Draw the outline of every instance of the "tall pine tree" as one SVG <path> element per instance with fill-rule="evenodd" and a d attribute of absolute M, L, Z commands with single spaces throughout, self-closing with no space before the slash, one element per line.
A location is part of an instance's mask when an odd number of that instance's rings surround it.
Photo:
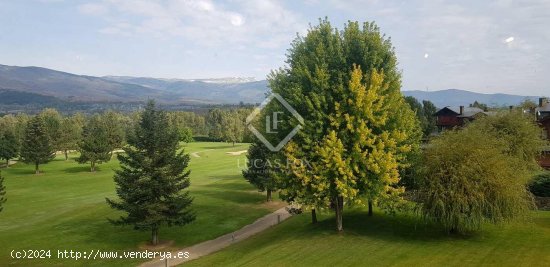
<path fill-rule="evenodd" d="M 171 226 L 175 225 L 182 226 L 191 222 L 196 218 L 194 214 L 189 208 L 193 200 L 185 190 L 190 185 L 188 165 L 190 158 L 183 150 L 179 150 L 179 140 L 177 131 L 174 127 L 170 127 L 166 113 L 157 109 L 153 101 L 149 101 L 133 134 L 128 135 L 128 145 L 124 149 L 125 153 L 117 155 L 121 165 L 121 170 L 117 170 L 114 179 L 117 186 L 116 192 L 120 200 L 107 199 L 107 203 L 113 208 L 127 213 L 118 219 L 109 221 L 117 225 L 133 225 L 135 229 L 151 230 L 152 236 L 151 241 L 153 245 L 158 244 L 159 239 L 158 235 L 160 227 L 164 225 Z"/>
<path fill-rule="evenodd" d="M 20 155 L 23 162 L 35 164 L 35 173 L 39 175 L 39 165 L 50 161 L 55 158 L 55 151 L 48 134 L 47 129 L 43 120 L 40 116 L 34 116 L 28 123 L 26 127 Z"/>
<path fill-rule="evenodd" d="M 90 171 L 95 172 L 96 164 L 109 161 L 111 157 L 111 147 L 107 127 L 103 120 L 97 115 L 90 119 L 84 128 L 82 134 L 82 138 L 78 145 L 78 149 L 80 153 L 80 157 L 75 160 L 80 163 L 85 163 L 90 162 Z"/>

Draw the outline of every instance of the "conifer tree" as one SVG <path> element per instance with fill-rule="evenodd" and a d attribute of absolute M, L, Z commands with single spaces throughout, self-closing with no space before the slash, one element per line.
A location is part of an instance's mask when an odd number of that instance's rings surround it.
<path fill-rule="evenodd" d="M 83 129 L 82 137 L 78 144 L 78 149 L 80 153 L 80 157 L 75 160 L 80 164 L 90 162 L 90 171 L 95 172 L 96 164 L 100 164 L 109 161 L 111 157 L 111 146 L 106 125 L 100 117 L 96 115 L 90 119 Z"/>
<path fill-rule="evenodd" d="M 133 134 L 128 135 L 128 146 L 124 147 L 125 154 L 118 154 L 122 169 L 116 171 L 114 178 L 116 185 L 116 190 L 119 200 L 107 199 L 107 203 L 116 210 L 125 211 L 125 215 L 116 220 L 109 220 L 115 225 L 133 225 L 135 229 L 150 230 L 152 234 L 151 240 L 153 245 L 158 244 L 159 239 L 158 235 L 160 227 L 164 225 L 171 226 L 175 225 L 182 226 L 191 222 L 195 219 L 195 215 L 190 209 L 192 199 L 186 190 L 190 185 L 188 165 L 190 158 L 183 150 L 179 150 L 179 142 L 178 133 L 176 127 L 170 127 L 166 113 L 157 109 L 153 101 L 149 101 Z"/>
<path fill-rule="evenodd" d="M 4 204 L 6 202 L 5 193 L 6 195 L 5 186 L 3 185 L 4 179 L 2 176 L 1 172 L 0 171 L 0 213 L 3 209 L 3 202 Z"/>
<path fill-rule="evenodd" d="M 65 156 L 65 160 L 68 160 L 68 154 L 69 150 L 78 150 L 78 143 L 82 136 L 82 134 L 84 119 L 82 116 L 77 114 L 77 115 L 70 117 L 63 118 L 61 122 L 59 136 L 60 134 L 59 143 L 58 141 L 59 149 L 63 152 Z"/>
<path fill-rule="evenodd" d="M 9 166 L 9 160 L 16 157 L 18 154 L 19 146 L 19 142 L 14 132 L 7 129 L 2 132 L 0 132 L 0 159 L 2 159 L 6 161 L 6 168 L 10 167 Z"/>
<path fill-rule="evenodd" d="M 271 163 L 269 157 L 270 152 L 265 145 L 260 142 L 255 142 L 249 147 L 247 155 L 247 169 L 243 171 L 243 175 L 246 180 L 251 184 L 255 186 L 260 192 L 266 192 L 266 201 L 268 202 L 272 201 L 272 193 L 276 188 L 276 181 L 271 169 L 270 168 Z"/>
<path fill-rule="evenodd" d="M 26 127 L 20 155 L 23 162 L 27 163 L 31 163 L 35 165 L 35 173 L 39 175 L 39 165 L 50 161 L 55 158 L 55 150 L 51 142 L 45 125 L 43 119 L 39 116 L 34 116 L 28 123 Z"/>

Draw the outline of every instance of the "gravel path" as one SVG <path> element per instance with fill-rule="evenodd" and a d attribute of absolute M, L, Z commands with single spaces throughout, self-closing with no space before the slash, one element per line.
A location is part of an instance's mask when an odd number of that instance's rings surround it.
<path fill-rule="evenodd" d="M 138 265 L 141 267 L 154 267 L 175 266 L 183 263 L 192 260 L 208 255 L 229 246 L 234 243 L 241 241 L 253 235 L 263 231 L 291 217 L 291 215 L 287 212 L 285 207 L 283 207 L 274 212 L 263 217 L 257 220 L 253 223 L 245 226 L 237 231 L 221 236 L 215 239 L 206 241 L 178 251 L 172 252 L 172 256 L 176 255 L 180 252 L 188 252 L 189 258 L 185 259 L 170 259 L 162 261 L 163 260 L 157 259 Z"/>

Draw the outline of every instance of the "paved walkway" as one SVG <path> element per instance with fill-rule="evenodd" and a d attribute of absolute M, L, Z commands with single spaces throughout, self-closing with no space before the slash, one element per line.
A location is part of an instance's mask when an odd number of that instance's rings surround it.
<path fill-rule="evenodd" d="M 178 251 L 172 252 L 172 256 L 176 256 L 178 252 L 188 252 L 190 257 L 186 259 L 169 259 L 168 261 L 164 261 L 157 259 L 141 264 L 140 267 L 156 267 L 175 266 L 191 260 L 193 260 L 220 250 L 232 244 L 243 240 L 253 235 L 263 231 L 291 217 L 291 215 L 287 212 L 285 207 L 280 209 L 257 220 L 253 223 L 245 226 L 237 231 L 221 236 L 215 239 L 206 241 Z"/>

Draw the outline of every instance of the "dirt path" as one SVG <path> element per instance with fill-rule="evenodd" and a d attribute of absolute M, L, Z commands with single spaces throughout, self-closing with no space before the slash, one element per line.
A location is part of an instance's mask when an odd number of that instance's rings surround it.
<path fill-rule="evenodd" d="M 263 217 L 257 220 L 253 223 L 245 226 L 237 231 L 221 236 L 215 239 L 209 240 L 171 253 L 174 258 L 179 252 L 188 252 L 189 258 L 177 259 L 160 260 L 160 258 L 138 265 L 141 267 L 154 267 L 175 266 L 191 260 L 193 260 L 220 250 L 233 244 L 248 238 L 253 235 L 263 231 L 287 219 L 292 216 L 286 211 L 286 207 L 283 207 L 274 212 Z"/>

